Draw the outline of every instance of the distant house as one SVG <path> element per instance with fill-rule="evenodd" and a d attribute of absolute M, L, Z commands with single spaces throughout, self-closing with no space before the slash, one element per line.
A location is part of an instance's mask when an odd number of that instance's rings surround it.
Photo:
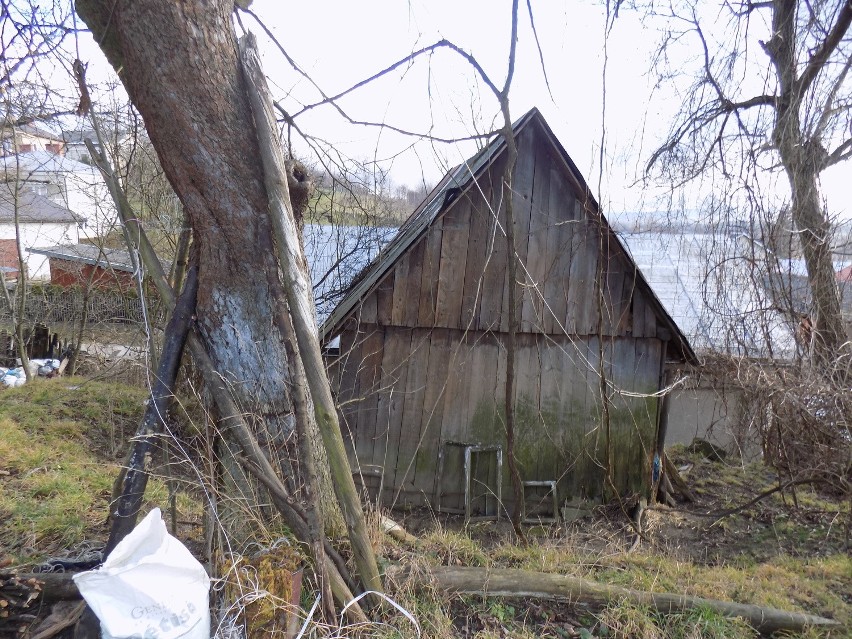
<path fill-rule="evenodd" d="M 695 362 L 689 342 L 663 306 L 601 214 L 580 172 L 536 109 L 514 124 L 518 153 L 511 195 L 501 186 L 507 146 L 499 136 L 478 154 L 448 173 L 350 289 L 320 329 L 324 343 L 340 338 L 340 355 L 329 367 L 336 384 L 352 468 L 370 492 L 388 504 L 428 504 L 446 510 L 493 513 L 496 495 L 512 503 L 505 463 L 504 387 L 507 374 L 507 334 L 511 317 L 518 323 L 514 403 L 519 469 L 528 491 L 553 502 L 649 491 L 658 435 L 660 390 L 666 362 Z M 509 308 L 505 201 L 513 197 L 519 282 L 516 308 Z"/>
<path fill-rule="evenodd" d="M 43 150 L 29 152 L 6 156 L 0 160 L 0 181 L 5 185 L 4 190 L 14 192 L 32 191 L 72 211 L 88 222 L 83 234 L 92 237 L 102 236 L 114 229 L 117 223 L 116 209 L 101 175 L 95 167 Z"/>
<path fill-rule="evenodd" d="M 64 154 L 67 158 L 87 164 L 93 164 L 93 160 L 86 144 L 86 140 L 91 141 L 95 148 L 102 152 L 95 130 L 86 127 L 72 130 L 64 130 L 62 134 L 65 150 Z M 126 159 L 134 143 L 134 138 L 125 130 L 121 129 L 117 130 L 113 129 L 105 132 L 107 144 L 110 148 L 110 152 L 117 152 Z"/>
<path fill-rule="evenodd" d="M 60 243 L 70 243 L 79 241 L 80 231 L 85 224 L 85 219 L 46 197 L 30 191 L 11 193 L 0 185 L 0 266 L 8 280 L 17 277 L 19 265 L 18 254 L 18 237 L 24 254 L 28 277 L 32 279 L 45 279 L 50 276 L 47 257 L 32 255 L 29 250 L 40 245 Z"/>
<path fill-rule="evenodd" d="M 33 124 L 24 124 L 4 130 L 2 141 L 2 157 L 36 151 L 41 151 L 60 155 L 64 153 L 65 145 L 61 135 L 54 133 L 43 127 Z"/>
<path fill-rule="evenodd" d="M 91 154 L 85 144 L 86 139 L 91 140 L 98 148 L 96 133 L 91 129 L 78 129 L 76 130 L 63 131 L 62 135 L 65 146 L 65 156 L 70 159 L 87 164 L 92 164 Z"/>
<path fill-rule="evenodd" d="M 100 290 L 111 290 L 125 293 L 137 291 L 138 270 L 129 252 L 123 250 L 107 248 L 91 244 L 79 243 L 70 245 L 62 245 L 29 249 L 31 254 L 43 256 L 49 260 L 50 282 L 56 286 L 67 287 L 93 287 Z M 171 263 L 164 260 L 163 265 L 167 272 L 171 267 Z"/>

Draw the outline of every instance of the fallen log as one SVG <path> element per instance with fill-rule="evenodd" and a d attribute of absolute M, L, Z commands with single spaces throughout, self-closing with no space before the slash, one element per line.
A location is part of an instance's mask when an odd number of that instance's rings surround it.
<path fill-rule="evenodd" d="M 381 516 L 380 522 L 381 528 L 384 533 L 397 540 L 416 547 L 418 541 L 416 537 L 407 532 L 399 523 L 385 516 Z"/>
<path fill-rule="evenodd" d="M 740 617 L 760 632 L 766 634 L 782 631 L 802 632 L 806 627 L 817 626 L 828 628 L 842 626 L 838 621 L 813 615 L 785 611 L 753 605 L 728 602 L 672 593 L 653 593 L 600 583 L 576 577 L 519 570 L 458 567 L 433 567 L 422 573 L 415 573 L 406 568 L 393 567 L 385 574 L 399 583 L 411 576 L 416 587 L 435 588 L 451 593 L 506 597 L 536 597 L 548 599 L 563 599 L 594 607 L 602 607 L 611 602 L 626 601 L 633 604 L 650 607 L 662 613 L 673 613 L 704 606 L 726 617 Z"/>

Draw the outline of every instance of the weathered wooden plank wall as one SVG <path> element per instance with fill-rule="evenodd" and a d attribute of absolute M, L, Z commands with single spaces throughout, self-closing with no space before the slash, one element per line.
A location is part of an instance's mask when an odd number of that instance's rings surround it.
<path fill-rule="evenodd" d="M 458 450 L 437 477 L 439 455 L 446 441 L 502 445 L 505 435 L 503 394 L 506 376 L 505 332 L 509 322 L 505 198 L 513 197 L 520 286 L 515 315 L 520 323 L 514 403 L 518 422 L 518 459 L 524 480 L 558 480 L 561 497 L 598 497 L 611 490 L 638 490 L 646 485 L 656 423 L 656 399 L 647 395 L 658 390 L 661 349 L 654 306 L 637 284 L 634 267 L 608 229 L 592 216 L 543 129 L 533 122 L 518 136 L 519 156 L 512 195 L 503 191 L 500 178 L 504 160 L 501 156 L 425 230 L 360 304 L 357 317 L 342 334 L 341 356 L 334 366 L 343 418 L 352 438 L 351 449 L 358 462 L 384 468 L 384 503 L 409 504 L 433 503 L 441 491 L 443 504 L 461 507 L 462 471 Z M 602 387 L 609 402 L 609 424 L 602 423 Z M 504 472 L 504 499 L 512 496 Z M 610 460 L 608 478 L 601 469 Z"/>

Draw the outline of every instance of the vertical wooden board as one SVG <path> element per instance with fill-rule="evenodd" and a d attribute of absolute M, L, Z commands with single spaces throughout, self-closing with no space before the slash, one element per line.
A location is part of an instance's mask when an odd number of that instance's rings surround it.
<path fill-rule="evenodd" d="M 586 343 L 578 338 L 560 337 L 551 346 L 551 361 L 554 367 L 554 376 L 557 387 L 558 405 L 557 419 L 561 425 L 560 446 L 561 465 L 556 479 L 559 483 L 560 497 L 569 498 L 578 496 L 574 479 L 585 457 L 584 450 L 586 429 L 588 420 L 586 409 L 586 398 L 588 391 L 585 369 Z"/>
<path fill-rule="evenodd" d="M 385 494 L 381 496 L 384 503 L 386 496 L 392 496 L 395 492 L 396 463 L 402 426 L 402 419 L 406 390 L 412 330 L 393 327 L 386 330 L 384 356 L 382 362 L 382 386 L 379 392 L 379 403 L 374 452 L 373 456 L 384 469 L 384 482 Z"/>
<path fill-rule="evenodd" d="M 579 267 L 580 280 L 582 283 L 580 293 L 581 299 L 586 300 L 581 303 L 578 315 L 577 333 L 587 335 L 598 333 L 598 321 L 600 314 L 598 292 L 598 259 L 600 252 L 600 231 L 595 221 L 587 220 L 585 227 L 585 235 L 583 247 L 583 257 L 580 262 Z"/>
<path fill-rule="evenodd" d="M 657 332 L 658 318 L 657 313 L 650 299 L 643 293 L 643 297 L 645 298 L 645 336 L 656 338 L 657 336 Z"/>
<path fill-rule="evenodd" d="M 410 249 L 399 257 L 394 267 L 392 298 L 391 323 L 395 326 L 405 326 L 404 320 L 407 306 L 409 302 L 409 291 L 414 288 L 409 285 L 409 271 Z"/>
<path fill-rule="evenodd" d="M 614 463 L 613 476 L 616 487 L 624 494 L 632 492 L 641 487 L 648 468 L 648 445 L 652 446 L 653 434 L 650 427 L 651 419 L 646 409 L 647 403 L 646 398 L 635 396 L 647 391 L 640 386 L 643 372 L 640 370 L 637 349 L 642 341 L 632 338 L 625 338 L 616 340 L 613 367 L 613 375 L 621 391 L 631 393 L 620 396 L 618 418 L 613 425 L 613 451 Z"/>
<path fill-rule="evenodd" d="M 605 438 L 601 423 L 602 402 L 600 369 L 601 351 L 601 343 L 599 337 L 594 335 L 589 335 L 583 339 L 586 349 L 585 356 L 586 366 L 585 370 L 587 387 L 586 404 L 587 418 L 584 442 L 584 457 L 581 464 L 579 487 L 580 491 L 591 498 L 600 498 L 603 493 L 604 474 L 601 468 L 601 464 L 604 457 Z"/>
<path fill-rule="evenodd" d="M 588 224 L 584 217 L 577 217 L 583 214 L 582 208 L 574 198 L 572 207 L 574 211 L 569 242 L 571 258 L 569 269 L 569 283 L 566 303 L 567 311 L 565 322 L 565 326 L 568 333 L 577 335 L 586 334 L 581 331 L 586 304 L 590 303 L 590 295 L 587 280 L 586 282 L 587 270 L 585 263 L 588 258 L 588 249 L 587 245 L 589 236 Z"/>
<path fill-rule="evenodd" d="M 612 398 L 612 404 L 615 410 L 629 410 L 632 400 L 629 394 L 635 392 L 636 363 L 635 340 L 631 338 L 616 338 L 607 339 L 611 349 L 611 382 L 613 387 Z"/>
<path fill-rule="evenodd" d="M 431 329 L 416 329 L 412 332 L 411 347 L 408 365 L 408 371 L 397 459 L 395 464 L 396 474 L 391 484 L 396 486 L 394 502 L 398 502 L 400 492 L 417 493 L 414 484 L 415 462 L 420 444 L 420 436 L 428 371 L 431 336 Z"/>
<path fill-rule="evenodd" d="M 357 405 L 351 402 L 356 396 L 356 392 L 358 371 L 361 360 L 360 343 L 356 343 L 356 330 L 344 330 L 340 336 L 340 355 L 334 365 L 336 369 L 336 399 L 340 421 L 341 431 L 351 461 L 354 461 L 355 441 L 355 429 L 357 425 L 358 409 Z"/>
<path fill-rule="evenodd" d="M 506 218 L 505 195 L 502 183 L 502 175 L 505 165 L 505 157 L 501 159 L 489 168 L 486 194 L 487 204 L 484 210 L 487 214 L 484 275 L 482 286 L 480 311 L 478 319 L 477 328 L 482 331 L 499 329 L 503 299 L 508 257 L 505 230 Z"/>
<path fill-rule="evenodd" d="M 570 235 L 573 210 L 569 205 L 574 201 L 567 189 L 561 171 L 553 162 L 550 167 L 550 185 L 548 196 L 546 237 L 544 262 L 545 266 L 545 280 L 542 292 L 547 304 L 545 309 L 543 326 L 544 332 L 551 335 L 564 333 L 567 310 L 567 297 L 571 256 Z"/>
<path fill-rule="evenodd" d="M 527 282 L 524 271 L 527 261 L 529 245 L 530 220 L 535 168 L 536 126 L 527 126 L 517 140 L 518 154 L 513 176 L 512 197 L 514 221 L 515 255 L 507 258 L 517 260 L 517 281 L 511 283 L 509 277 L 509 268 L 505 271 L 503 301 L 501 311 L 500 328 L 501 332 L 508 332 L 510 314 L 507 291 L 510 285 L 516 287 L 515 307 L 512 311 L 519 323 L 521 319 L 521 312 L 525 289 L 516 282 Z"/>
<path fill-rule="evenodd" d="M 565 428 L 564 413 L 560 391 L 561 374 L 560 352 L 557 344 L 539 335 L 537 341 L 540 360 L 539 411 L 542 427 L 542 439 L 544 448 L 539 471 L 544 479 L 559 480 L 564 465 L 563 436 Z"/>
<path fill-rule="evenodd" d="M 364 335 L 359 335 L 357 353 L 353 348 L 353 356 L 351 362 L 356 372 L 356 380 L 352 399 L 357 412 L 353 429 L 356 456 L 359 464 L 378 464 L 374 457 L 379 405 L 379 392 L 382 382 L 382 363 L 384 356 L 384 328 L 377 328 Z"/>
<path fill-rule="evenodd" d="M 438 471 L 438 457 L 446 391 L 449 380 L 450 347 L 449 332 L 445 329 L 433 329 L 431 333 L 429 348 L 427 376 L 425 383 L 423 402 L 423 411 L 418 438 L 419 444 L 415 459 L 413 484 L 413 490 L 423 495 L 428 500 L 435 500 L 435 482 Z"/>
<path fill-rule="evenodd" d="M 424 237 L 419 241 L 424 242 L 424 255 L 421 270 L 421 281 L 419 293 L 418 312 L 418 320 L 417 325 L 421 327 L 431 327 L 435 325 L 435 314 L 437 302 L 438 286 L 442 240 L 442 222 L 440 218 L 428 228 Z"/>
<path fill-rule="evenodd" d="M 371 291 L 361 303 L 358 316 L 358 322 L 365 324 L 377 324 L 377 296 L 375 291 Z"/>
<path fill-rule="evenodd" d="M 633 316 L 635 311 L 633 302 L 634 298 L 638 293 L 637 285 L 638 285 L 636 270 L 632 263 L 631 259 L 626 255 L 622 255 L 621 260 L 623 267 L 623 277 L 621 301 L 622 307 L 619 322 L 619 329 L 618 334 L 623 335 L 633 335 L 634 320 Z"/>
<path fill-rule="evenodd" d="M 535 150 L 535 159 L 533 185 L 531 200 L 528 245 L 526 260 L 526 286 L 523 290 L 520 330 L 531 332 L 548 332 L 545 327 L 546 308 L 544 304 L 544 290 L 549 268 L 547 250 L 548 231 L 552 224 L 552 215 L 550 208 L 551 170 L 552 163 L 548 146 L 540 143 Z"/>
<path fill-rule="evenodd" d="M 515 363 L 515 388 L 514 397 L 516 454 L 522 480 L 540 480 L 540 458 L 543 446 L 542 437 L 543 430 L 539 405 L 540 391 L 540 375 L 541 365 L 538 347 L 538 336 L 528 333 L 519 333 L 517 337 L 517 345 Z"/>
<path fill-rule="evenodd" d="M 406 290 L 406 297 L 402 304 L 403 309 L 400 315 L 400 325 L 413 328 L 419 326 L 419 303 L 421 295 L 422 274 L 427 242 L 425 237 L 421 236 L 408 251 L 408 274 Z M 394 306 L 396 307 L 396 300 Z"/>
<path fill-rule="evenodd" d="M 623 309 L 622 298 L 625 275 L 620 260 L 616 257 L 610 254 L 609 258 L 603 260 L 606 270 L 602 277 L 603 291 L 603 302 L 601 310 L 603 314 L 601 325 L 601 330 L 604 335 L 612 336 L 619 334 L 620 322 Z"/>
<path fill-rule="evenodd" d="M 451 332 L 450 353 L 439 445 L 444 453 L 447 442 L 457 442 L 472 443 L 467 439 L 468 393 L 470 378 L 470 345 L 463 340 L 458 332 Z M 442 505 L 451 505 L 455 507 L 462 507 L 464 490 L 463 481 L 464 476 L 462 464 L 457 459 L 452 463 L 445 463 L 441 476 L 437 478 L 437 488 L 442 494 Z"/>
<path fill-rule="evenodd" d="M 645 396 L 635 399 L 636 410 L 641 421 L 639 436 L 641 461 L 649 468 L 653 455 L 656 438 L 658 422 L 658 416 L 657 411 L 659 399 L 649 396 L 660 389 L 661 352 L 659 340 L 643 338 L 634 338 L 636 358 L 634 382 L 634 388 L 636 392 Z"/>
<path fill-rule="evenodd" d="M 491 214 L 486 203 L 482 197 L 479 190 L 475 186 L 463 195 L 469 209 L 470 229 L 468 239 L 468 249 L 465 268 L 462 304 L 461 329 L 466 330 L 477 330 L 485 279 L 485 267 L 491 228 Z M 479 188 L 486 190 L 489 186 L 484 180 L 480 180 Z"/>
<path fill-rule="evenodd" d="M 644 294 L 637 289 L 633 291 L 631 302 L 632 314 L 632 335 L 637 338 L 643 338 L 647 336 L 646 321 L 646 303 Z"/>
<path fill-rule="evenodd" d="M 393 306 L 393 296 L 395 276 L 395 271 L 391 270 L 383 279 L 376 288 L 377 314 L 377 323 L 382 326 L 388 326 L 392 325 Z"/>
<path fill-rule="evenodd" d="M 489 333 L 469 334 L 468 341 L 471 348 L 468 385 L 467 430 L 471 441 L 489 445 L 502 444 L 503 440 L 498 415 L 501 395 L 496 392 L 497 386 L 499 347 L 496 336 Z"/>
<path fill-rule="evenodd" d="M 443 215 L 442 240 L 435 322 L 436 326 L 448 328 L 461 328 L 461 312 L 468 239 L 470 227 L 470 209 L 461 202 L 457 202 Z"/>

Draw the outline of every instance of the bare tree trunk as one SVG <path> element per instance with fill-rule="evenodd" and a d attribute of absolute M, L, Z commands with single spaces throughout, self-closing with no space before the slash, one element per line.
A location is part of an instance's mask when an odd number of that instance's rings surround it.
<path fill-rule="evenodd" d="M 792 218 L 801 239 L 815 314 L 814 323 L 815 342 L 813 355 L 816 362 L 833 368 L 843 344 L 847 341 L 842 321 L 839 290 L 836 282 L 831 253 L 831 231 L 829 222 L 820 202 L 817 179 L 827 160 L 827 153 L 818 138 L 810 138 L 803 130 L 800 113 L 813 79 L 805 73 L 799 74 L 796 53 L 798 0 L 774 0 L 772 26 L 773 37 L 763 45 L 775 69 L 779 84 L 778 98 L 775 105 L 775 123 L 773 137 L 790 184 L 792 199 Z M 847 31 L 852 11 L 847 7 L 840 15 L 837 26 L 838 34 Z"/>
<path fill-rule="evenodd" d="M 76 7 L 115 68 L 143 118 L 166 175 L 183 204 L 193 232 L 199 260 L 198 324 L 215 367 L 229 385 L 234 399 L 260 441 L 268 442 L 272 451 L 284 454 L 283 444 L 293 432 L 294 421 L 289 392 L 289 367 L 280 331 L 268 321 L 277 312 L 272 301 L 284 296 L 274 249 L 263 174 L 253 120 L 245 89 L 231 19 L 232 1 L 174 3 L 150 0 L 116 4 L 110 0 L 78 0 Z M 238 546 L 249 539 L 242 534 L 232 540 Z"/>
<path fill-rule="evenodd" d="M 513 201 L 513 175 L 517 159 L 517 147 L 510 112 L 509 94 L 514 73 L 518 18 L 518 0 L 514 0 L 512 4 L 511 23 L 512 27 L 510 44 L 509 63 L 506 80 L 502 91 L 497 91 L 495 85 L 491 86 L 499 102 L 503 119 L 502 131 L 507 147 L 507 161 L 502 181 L 505 191 L 504 199 L 506 207 L 507 276 L 508 298 L 507 370 L 504 394 L 504 401 L 506 417 L 506 433 L 507 461 L 515 504 L 511 516 L 513 529 L 523 543 L 527 543 L 521 524 L 524 508 L 524 496 L 522 480 L 517 462 L 515 435 L 515 407 L 514 403 L 517 336 L 519 324 L 517 312 L 518 269 L 514 225 L 515 221 Z"/>
<path fill-rule="evenodd" d="M 524 509 L 524 501 L 523 486 L 517 462 L 515 435 L 515 413 L 514 396 L 518 322 L 517 313 L 517 258 L 514 228 L 514 217 L 512 177 L 517 158 L 517 148 L 509 116 L 508 101 L 504 109 L 504 118 L 505 122 L 503 132 L 507 146 L 507 161 L 503 181 L 505 191 L 506 219 L 507 266 L 508 318 L 506 380 L 504 391 L 504 400 L 506 424 L 507 463 L 513 489 L 514 507 L 511 513 L 511 520 L 516 534 L 524 541 L 525 536 L 521 527 L 521 521 Z"/>
<path fill-rule="evenodd" d="M 24 259 L 21 237 L 19 214 L 19 186 L 17 182 L 13 187 L 14 207 L 15 240 L 18 257 L 18 275 L 15 296 L 16 307 L 14 327 L 17 349 L 27 382 L 32 381 L 33 376 L 30 369 L 24 330 L 28 280 L 27 264 Z"/>

